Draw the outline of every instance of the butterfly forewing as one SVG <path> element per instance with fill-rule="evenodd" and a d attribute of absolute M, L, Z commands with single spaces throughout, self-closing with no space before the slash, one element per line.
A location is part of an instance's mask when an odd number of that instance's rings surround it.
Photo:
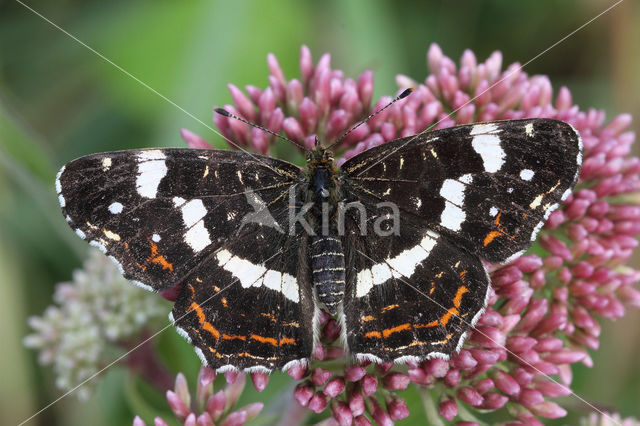
<path fill-rule="evenodd" d="M 153 150 L 123 151 L 85 156 L 69 163 L 58 174 L 57 187 L 64 215 L 76 233 L 114 258 L 121 266 L 126 277 L 156 290 L 174 285 L 212 252 L 226 243 L 230 237 L 242 231 L 247 215 L 266 209 L 270 211 L 287 211 L 289 190 L 298 178 L 300 171 L 296 166 L 267 157 L 259 157 L 237 152 L 209 150 L 164 149 Z M 270 219 L 274 215 L 259 215 Z M 283 223 L 271 226 L 287 226 Z"/>
<path fill-rule="evenodd" d="M 577 179 L 581 162 L 581 146 L 579 134 L 567 123 L 550 119 L 525 119 L 460 126 L 428 132 L 417 136 L 395 140 L 367 151 L 347 161 L 343 166 L 345 190 L 349 197 L 366 203 L 391 202 L 397 205 L 402 213 L 421 220 L 431 229 L 445 235 L 452 241 L 487 260 L 502 262 L 528 248 L 551 211 L 567 196 Z"/>

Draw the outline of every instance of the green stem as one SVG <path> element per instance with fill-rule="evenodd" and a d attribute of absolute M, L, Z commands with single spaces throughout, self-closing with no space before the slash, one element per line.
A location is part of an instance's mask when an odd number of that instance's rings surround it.
<path fill-rule="evenodd" d="M 445 424 L 442 419 L 439 415 L 436 405 L 432 397 L 431 393 L 429 389 L 423 386 L 418 386 L 419 392 L 423 406 L 429 425 L 434 426 L 444 426 Z"/>

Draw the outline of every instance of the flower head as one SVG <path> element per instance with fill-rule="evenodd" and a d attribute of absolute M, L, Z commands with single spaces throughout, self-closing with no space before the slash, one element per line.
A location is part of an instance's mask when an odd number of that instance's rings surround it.
<path fill-rule="evenodd" d="M 489 265 L 493 285 L 487 309 L 460 352 L 449 360 L 433 359 L 403 369 L 389 365 L 352 365 L 339 345 L 334 344 L 341 326 L 326 315 L 322 318 L 322 342 L 314 351 L 311 369 L 296 368 L 288 372 L 295 379 L 306 378 L 295 388 L 294 397 L 299 403 L 318 413 L 328 408 L 339 424 L 368 424 L 371 419 L 383 424 L 406 415 L 406 406 L 394 392 L 414 383 L 427 391 L 421 393 L 427 399 L 436 398 L 437 412 L 445 420 L 459 420 L 460 405 L 484 411 L 502 410 L 509 402 L 511 416 L 525 424 L 541 424 L 537 417 L 554 418 L 565 416 L 566 411 L 551 399 L 571 393 L 571 364 L 593 365 L 588 351 L 598 349 L 601 317 L 615 319 L 624 315 L 626 307 L 640 307 L 639 272 L 625 265 L 637 244 L 635 237 L 640 230 L 640 159 L 628 155 L 635 136 L 628 128 L 632 118 L 624 113 L 605 125 L 604 112 L 594 109 L 581 111 L 565 86 L 555 94 L 547 76 L 528 76 L 517 62 L 503 69 L 501 52 L 495 52 L 481 64 L 470 50 L 464 52 L 458 65 L 433 44 L 426 55 L 430 73 L 421 84 L 401 74 L 396 78 L 400 88 L 415 87 L 414 93 L 358 127 L 336 147 L 345 159 L 390 140 L 415 134 L 433 125 L 437 128 L 480 121 L 534 117 L 552 117 L 571 123 L 581 134 L 584 146 L 583 166 L 578 186 L 561 207 L 550 216 L 531 253 L 504 265 Z M 331 69 L 329 56 L 324 54 L 315 66 L 308 48 L 301 47 L 300 79 L 287 80 L 273 55 L 268 55 L 269 85 L 265 90 L 246 86 L 247 95 L 230 84 L 234 104 L 224 108 L 277 132 L 282 131 L 291 139 L 311 147 L 316 135 L 327 145 L 360 120 L 390 102 L 392 97 L 382 97 L 371 106 L 373 74 L 367 70 L 355 80 L 344 77 L 343 72 Z M 261 153 L 267 153 L 272 137 L 235 120 L 216 115 L 213 120 L 225 137 Z M 189 132 L 182 132 L 188 145 L 202 147 L 206 142 Z M 327 368 L 338 360 L 344 362 L 341 368 Z"/>
<path fill-rule="evenodd" d="M 92 377 L 105 365 L 113 360 L 113 353 L 123 353 L 130 340 L 139 338 L 145 329 L 159 326 L 159 319 L 166 317 L 167 306 L 158 298 L 130 284 L 120 273 L 115 265 L 97 250 L 91 250 L 83 268 L 75 271 L 72 282 L 57 284 L 54 296 L 55 305 L 49 306 L 42 316 L 31 317 L 28 322 L 35 332 L 25 337 L 24 345 L 39 350 L 39 362 L 44 365 L 52 364 L 56 375 L 56 384 L 60 389 L 68 390 Z M 79 388 L 77 394 L 80 399 L 88 397 L 92 382 Z"/>
<path fill-rule="evenodd" d="M 226 426 L 241 425 L 257 416 L 263 408 L 263 403 L 259 402 L 249 404 L 239 408 L 234 408 L 244 388 L 247 377 L 243 374 L 235 375 L 232 379 L 227 377 L 228 383 L 225 388 L 215 392 L 213 384 L 216 375 L 214 371 L 207 367 L 201 367 L 198 377 L 195 396 L 191 394 L 184 374 L 180 373 L 176 376 L 174 390 L 166 391 L 166 398 L 171 410 L 178 421 L 186 426 L 212 426 L 217 425 Z M 156 417 L 153 422 L 157 426 L 161 426 L 170 424 L 160 417 Z M 147 424 L 137 415 L 133 422 L 133 426 L 144 426 Z"/>

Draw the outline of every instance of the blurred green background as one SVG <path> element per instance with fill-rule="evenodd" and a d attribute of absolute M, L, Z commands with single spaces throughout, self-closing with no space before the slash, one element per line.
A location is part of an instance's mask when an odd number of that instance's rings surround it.
<path fill-rule="evenodd" d="M 46 17 L 204 122 L 211 123 L 211 106 L 232 102 L 225 84 L 267 86 L 266 54 L 275 53 L 288 78 L 297 77 L 300 45 L 308 44 L 316 61 L 324 51 L 332 54 L 332 66 L 354 77 L 367 68 L 375 71 L 375 97 L 395 92 L 394 76 L 400 72 L 421 81 L 427 73 L 424 56 L 430 43 L 437 42 L 446 54 L 457 61 L 465 48 L 471 48 L 482 61 L 494 50 L 502 50 L 505 63 L 526 62 L 616 2 L 612 1 L 561 0 L 518 2 L 494 1 L 312 1 L 289 0 L 276 2 L 222 1 L 33 1 L 25 2 Z M 16 424 L 59 396 L 51 369 L 37 365 L 36 352 L 23 348 L 22 339 L 29 331 L 26 321 L 29 315 L 40 315 L 50 302 L 55 283 L 67 280 L 86 255 L 86 246 L 68 229 L 60 213 L 52 182 L 59 166 L 81 155 L 100 151 L 155 146 L 183 146 L 178 129 L 186 127 L 217 145 L 225 146 L 220 137 L 15 1 L 0 1 L 0 272 L 0 340 L 3 344 L 0 368 L 0 424 Z M 596 107 L 606 109 L 608 119 L 624 111 L 640 118 L 640 28 L 640 4 L 627 0 L 525 67 L 527 74 L 548 74 L 556 90 L 566 84 L 580 108 Z M 575 367 L 575 392 L 600 407 L 640 417 L 640 313 L 632 311 L 614 324 L 604 320 L 600 351 L 593 353 L 595 368 Z M 123 392 L 129 379 L 125 370 L 117 366 L 109 369 L 92 399 L 81 404 L 73 397 L 64 398 L 29 424 L 127 424 L 140 407 Z M 198 363 L 195 356 L 187 355 L 171 364 L 194 378 Z M 585 411 L 577 399 L 566 398 L 571 416 L 555 424 L 574 424 Z M 270 395 L 246 395 L 248 401 L 271 398 L 288 384 L 274 377 Z M 421 406 L 415 405 L 413 416 L 401 424 L 420 424 Z M 169 340 L 176 338 L 172 330 L 160 339 Z"/>

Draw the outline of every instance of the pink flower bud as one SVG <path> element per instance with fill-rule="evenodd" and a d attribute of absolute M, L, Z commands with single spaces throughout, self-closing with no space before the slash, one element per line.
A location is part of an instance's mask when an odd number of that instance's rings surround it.
<path fill-rule="evenodd" d="M 262 392 L 266 387 L 268 383 L 270 377 L 266 374 L 261 372 L 252 372 L 251 375 L 252 381 L 255 388 L 258 392 Z"/>
<path fill-rule="evenodd" d="M 146 426 L 146 424 L 140 417 L 136 415 L 134 418 L 133 422 L 133 426 Z"/>
<path fill-rule="evenodd" d="M 194 413 L 190 413 L 184 421 L 184 426 L 196 426 L 196 416 Z"/>
<path fill-rule="evenodd" d="M 362 367 L 358 365 L 350 365 L 352 366 L 348 366 L 345 370 L 345 379 L 348 381 L 352 382 L 356 382 L 363 378 L 366 374 L 366 370 Z"/>
<path fill-rule="evenodd" d="M 445 398 L 438 404 L 438 409 L 439 415 L 448 421 L 452 421 L 456 417 L 458 413 L 458 408 L 456 403 L 454 399 L 449 398 Z"/>
<path fill-rule="evenodd" d="M 247 413 L 244 411 L 237 411 L 229 414 L 226 418 L 221 424 L 221 426 L 242 426 L 247 420 Z"/>
<path fill-rule="evenodd" d="M 310 400 L 314 394 L 313 388 L 306 381 L 297 385 L 294 391 L 294 397 L 298 403 L 302 406 L 307 406 Z"/>
<path fill-rule="evenodd" d="M 352 425 L 353 421 L 353 416 L 347 405 L 341 401 L 332 401 L 331 406 L 332 415 L 336 422 L 341 426 L 348 426 Z"/>
<path fill-rule="evenodd" d="M 508 374 L 501 370 L 496 369 L 493 375 L 494 382 L 497 388 L 503 392 L 508 395 L 514 395 L 520 392 L 520 386 L 516 380 Z"/>
<path fill-rule="evenodd" d="M 226 397 L 224 392 L 225 391 L 221 390 L 208 398 L 206 405 L 206 410 L 214 421 L 218 420 L 223 413 L 225 409 L 226 405 Z"/>
<path fill-rule="evenodd" d="M 484 395 L 483 394 L 484 400 L 482 408 L 490 410 L 496 410 L 501 408 L 509 401 L 508 397 L 500 393 L 496 392 L 492 392 Z"/>
<path fill-rule="evenodd" d="M 529 408 L 533 413 L 542 417 L 553 419 L 558 418 L 565 417 L 568 412 L 555 403 L 550 401 L 546 401 L 537 405 Z"/>
<path fill-rule="evenodd" d="M 354 426 L 372 426 L 372 424 L 364 415 L 360 415 L 354 418 Z"/>
<path fill-rule="evenodd" d="M 383 385 L 386 389 L 393 390 L 401 390 L 406 389 L 410 382 L 410 378 L 406 375 L 401 373 L 391 373 L 386 375 L 383 379 Z"/>
<path fill-rule="evenodd" d="M 523 388 L 518 396 L 518 400 L 526 407 L 530 407 L 544 402 L 544 398 L 542 394 L 538 391 L 533 389 Z"/>
<path fill-rule="evenodd" d="M 409 410 L 407 405 L 404 400 L 396 397 L 392 397 L 386 404 L 387 408 L 387 412 L 392 420 L 401 420 L 409 416 Z"/>
<path fill-rule="evenodd" d="M 368 400 L 369 403 L 372 408 L 370 411 L 373 419 L 376 424 L 380 425 L 389 426 L 393 426 L 394 422 L 389 415 L 381 406 L 375 398 L 370 397 Z"/>
<path fill-rule="evenodd" d="M 362 390 L 365 396 L 369 396 L 374 394 L 377 391 L 378 381 L 377 377 L 371 374 L 367 374 L 361 381 Z"/>
<path fill-rule="evenodd" d="M 169 426 L 162 418 L 158 417 L 154 418 L 154 426 Z"/>
<path fill-rule="evenodd" d="M 194 133 L 186 129 L 180 129 L 181 136 L 190 148 L 195 149 L 211 149 L 214 147 L 202 138 Z"/>
<path fill-rule="evenodd" d="M 312 371 L 311 378 L 310 376 L 311 380 L 315 386 L 321 386 L 325 384 L 331 377 L 332 375 L 331 371 L 322 369 L 323 368 L 317 368 Z"/>
<path fill-rule="evenodd" d="M 206 412 L 205 412 L 200 415 L 197 418 L 195 423 L 199 426 L 214 426 L 214 423 L 210 415 Z"/>
<path fill-rule="evenodd" d="M 343 378 L 337 377 L 338 378 L 331 379 L 326 385 L 323 391 L 325 395 L 330 396 L 328 397 L 333 398 L 345 391 L 345 383 Z"/>
<path fill-rule="evenodd" d="M 483 399 L 481 395 L 473 388 L 469 386 L 465 386 L 458 389 L 456 393 L 457 398 L 466 403 L 472 406 L 476 407 L 482 405 Z"/>
<path fill-rule="evenodd" d="M 323 412 L 328 404 L 328 399 L 323 393 L 318 392 L 313 395 L 309 401 L 308 406 L 309 409 L 314 412 L 317 413 Z"/>
<path fill-rule="evenodd" d="M 184 402 L 175 392 L 168 390 L 166 393 L 166 398 L 175 416 L 180 419 L 184 421 L 191 412 L 190 408 Z"/>
<path fill-rule="evenodd" d="M 358 416 L 365 412 L 365 406 L 364 397 L 361 392 L 359 386 L 353 386 L 351 390 L 348 393 L 348 402 L 349 408 L 354 416 Z"/>

